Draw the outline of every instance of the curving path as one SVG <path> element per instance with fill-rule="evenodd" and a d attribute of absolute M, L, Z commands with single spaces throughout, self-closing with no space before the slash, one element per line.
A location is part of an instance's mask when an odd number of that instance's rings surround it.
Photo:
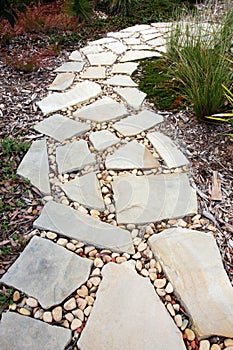
<path fill-rule="evenodd" d="M 107 350 L 140 350 L 145 349 L 168 350 L 197 349 L 206 350 L 233 349 L 233 290 L 223 267 L 220 255 L 212 232 L 194 231 L 195 224 L 200 222 L 196 193 L 190 184 L 189 176 L 190 168 L 188 160 L 171 139 L 159 132 L 159 124 L 164 122 L 167 114 L 155 113 L 131 77 L 141 59 L 161 56 L 166 50 L 166 37 L 172 23 L 156 23 L 151 25 L 138 25 L 113 33 L 108 33 L 106 38 L 90 42 L 86 47 L 71 53 L 69 60 L 55 70 L 57 76 L 48 89 L 51 93 L 37 104 L 45 116 L 35 127 L 42 137 L 33 143 L 19 166 L 17 173 L 31 181 L 43 194 L 44 207 L 39 217 L 34 223 L 35 234 L 21 255 L 2 278 L 1 282 L 14 288 L 14 303 L 2 317 L 0 330 L 1 350 L 16 349 L 50 350 L 54 349 Z M 215 342 L 212 347 L 208 339 L 212 335 L 225 337 L 220 346 Z M 185 219 L 192 214 L 192 220 Z"/>

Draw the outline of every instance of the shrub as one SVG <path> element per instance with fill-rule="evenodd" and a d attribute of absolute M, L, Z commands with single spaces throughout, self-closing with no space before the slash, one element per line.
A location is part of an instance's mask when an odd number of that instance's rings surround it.
<path fill-rule="evenodd" d="M 18 18 L 18 12 L 23 12 L 25 7 L 24 6 L 23 4 L 19 3 L 13 4 L 11 0 L 0 0 L 0 18 L 3 18 L 7 19 L 11 26 L 14 27 L 14 25 L 16 21 Z"/>
<path fill-rule="evenodd" d="M 88 20 L 90 17 L 92 13 L 93 9 L 93 2 L 88 0 L 68 0 L 67 3 L 67 8 L 68 14 L 76 16 L 81 20 Z"/>

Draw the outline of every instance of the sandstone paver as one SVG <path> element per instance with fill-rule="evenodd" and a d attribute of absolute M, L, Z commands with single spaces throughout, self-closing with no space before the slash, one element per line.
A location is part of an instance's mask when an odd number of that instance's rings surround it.
<path fill-rule="evenodd" d="M 105 51 L 104 50 L 104 48 L 102 46 L 98 45 L 90 45 L 86 46 L 80 49 L 80 51 L 86 55 L 89 54 L 97 53 Z"/>
<path fill-rule="evenodd" d="M 125 75 L 119 75 L 117 74 L 112 77 L 108 79 L 106 79 L 103 83 L 103 84 L 115 86 L 128 86 L 135 87 L 139 85 L 133 81 L 129 76 Z"/>
<path fill-rule="evenodd" d="M 134 254 L 134 250 L 130 233 L 128 231 L 100 221 L 67 206 L 50 201 L 45 205 L 39 218 L 34 223 L 34 227 L 39 229 L 52 231 L 73 239 L 79 240 L 97 247 L 110 249 L 117 252 L 126 252 L 130 254 Z"/>
<path fill-rule="evenodd" d="M 155 51 L 143 50 L 130 50 L 132 51 L 127 51 L 124 55 L 120 60 L 120 62 L 124 62 L 140 60 L 142 59 L 156 57 L 161 57 L 163 56 L 159 53 Z"/>
<path fill-rule="evenodd" d="M 124 87 L 126 88 L 116 87 L 118 88 L 114 88 L 114 91 L 121 96 L 122 99 L 125 100 L 128 105 L 133 108 L 137 110 L 140 109 L 141 106 L 146 96 L 146 93 L 140 91 L 140 90 L 136 88 Z"/>
<path fill-rule="evenodd" d="M 134 26 L 132 26 L 124 29 L 120 32 L 139 32 L 144 30 L 152 28 L 150 26 L 150 25 L 139 24 Z"/>
<path fill-rule="evenodd" d="M 77 288 L 83 284 L 88 278 L 92 264 L 92 262 L 88 259 L 84 259 L 60 246 L 46 239 L 34 236 L 19 257 L 13 264 L 2 278 L 1 281 L 37 299 L 43 308 L 47 309 L 62 302 L 67 297 Z M 55 221 L 53 225 L 57 225 Z"/>
<path fill-rule="evenodd" d="M 127 62 L 125 63 L 120 63 L 114 64 L 112 69 L 112 73 L 117 74 L 126 74 L 130 75 L 137 69 L 138 63 L 132 62 Z"/>
<path fill-rule="evenodd" d="M 112 42 L 114 43 L 110 43 L 105 45 L 106 47 L 107 48 L 115 53 L 119 55 L 120 54 L 124 53 L 127 49 L 127 46 L 120 42 Z"/>
<path fill-rule="evenodd" d="M 92 66 L 97 66 L 102 65 L 106 66 L 107 65 L 111 65 L 116 61 L 117 57 L 117 55 L 109 51 L 110 52 L 104 52 L 93 54 L 87 54 L 88 61 L 89 61 Z"/>
<path fill-rule="evenodd" d="M 11 312 L 3 313 L 0 324 L 0 328 L 1 350 L 32 350 L 39 350 L 64 349 L 69 343 L 71 339 L 71 331 L 62 327 L 55 326 L 49 325 L 43 322 Z"/>
<path fill-rule="evenodd" d="M 74 80 L 75 76 L 75 74 L 71 73 L 61 73 L 57 75 L 57 76 L 52 83 L 48 88 L 48 90 L 57 91 L 62 91 L 66 89 L 71 86 Z"/>
<path fill-rule="evenodd" d="M 99 66 L 95 67 L 89 67 L 84 71 L 80 74 L 80 78 L 85 79 L 105 79 L 106 75 L 106 71 L 105 67 Z"/>
<path fill-rule="evenodd" d="M 81 62 L 83 61 L 80 51 L 76 50 L 72 52 L 69 57 L 69 60 L 74 61 L 81 61 Z"/>
<path fill-rule="evenodd" d="M 82 71 L 82 70 L 84 66 L 84 62 L 66 62 L 56 69 L 55 68 L 55 72 L 78 72 Z"/>
<path fill-rule="evenodd" d="M 233 337 L 233 289 L 223 266 L 221 257 L 215 240 L 212 234 L 193 230 L 177 228 L 170 228 L 157 235 L 153 235 L 148 241 L 154 253 L 162 264 L 165 272 L 185 306 L 192 319 L 194 328 L 199 337 L 206 337 L 216 334 L 227 337 Z"/>
<path fill-rule="evenodd" d="M 89 138 L 92 143 L 94 147 L 97 151 L 103 151 L 107 148 L 119 142 L 121 140 L 112 133 L 107 130 L 102 130 L 100 131 L 92 132 Z"/>
<path fill-rule="evenodd" d="M 49 172 L 49 168 L 46 139 L 41 140 L 33 141 L 33 143 L 21 162 L 17 170 L 17 174 L 25 178 L 29 179 L 31 183 L 39 189 L 41 193 L 46 195 L 50 194 Z"/>

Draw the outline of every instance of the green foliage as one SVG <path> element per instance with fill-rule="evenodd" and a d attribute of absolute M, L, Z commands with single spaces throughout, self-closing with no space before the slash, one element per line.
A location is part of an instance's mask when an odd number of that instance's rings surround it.
<path fill-rule="evenodd" d="M 6 289 L 4 286 L 0 291 L 0 313 L 6 308 L 10 305 L 13 304 L 13 289 L 11 288 Z"/>
<path fill-rule="evenodd" d="M 105 8 L 109 13 L 116 14 L 120 14 L 128 16 L 131 15 L 133 10 L 135 6 L 139 0 L 103 0 L 99 2 L 101 3 L 102 2 Z"/>
<path fill-rule="evenodd" d="M 88 0 L 68 0 L 67 3 L 67 10 L 70 15 L 74 16 L 78 16 L 80 20 L 88 20 L 90 17 L 92 13 L 93 9 L 93 2 Z"/>

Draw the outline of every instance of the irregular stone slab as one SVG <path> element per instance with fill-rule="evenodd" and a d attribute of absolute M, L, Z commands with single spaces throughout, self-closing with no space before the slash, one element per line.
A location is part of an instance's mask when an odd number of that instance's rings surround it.
<path fill-rule="evenodd" d="M 162 34 L 157 32 L 152 33 L 143 35 L 142 34 L 142 38 L 144 41 L 148 41 L 162 36 Z"/>
<path fill-rule="evenodd" d="M 109 169 L 148 169 L 155 168 L 159 166 L 158 162 L 156 160 L 150 152 L 144 145 L 140 144 L 135 140 L 133 140 L 113 153 L 112 155 L 108 155 L 106 159 L 106 168 Z"/>
<path fill-rule="evenodd" d="M 75 76 L 75 74 L 71 73 L 61 73 L 57 75 L 57 76 L 52 83 L 48 88 L 48 90 L 58 91 L 62 91 L 66 89 L 71 86 L 74 80 Z"/>
<path fill-rule="evenodd" d="M 60 186 L 70 199 L 86 206 L 91 209 L 96 209 L 104 212 L 105 208 L 104 201 L 102 195 L 99 182 L 94 171 L 78 178 L 70 181 L 64 184 L 60 184 Z"/>
<path fill-rule="evenodd" d="M 131 48 L 131 50 L 151 50 L 151 46 L 147 45 L 132 45 Z"/>
<path fill-rule="evenodd" d="M 114 42 L 112 43 L 106 44 L 105 46 L 110 50 L 117 54 L 121 54 L 125 52 L 127 50 L 127 46 L 126 46 L 120 42 Z"/>
<path fill-rule="evenodd" d="M 70 238 L 82 241 L 100 248 L 106 248 L 118 252 L 126 252 L 130 254 L 134 254 L 134 249 L 130 232 L 109 224 L 100 221 L 78 211 L 73 209 L 68 206 L 49 201 L 45 205 L 39 218 L 34 223 L 34 227 L 39 229 L 52 231 L 63 235 Z"/>
<path fill-rule="evenodd" d="M 114 42 L 118 42 L 118 40 L 114 38 L 110 37 L 105 37 L 107 38 L 101 38 L 94 41 L 91 41 L 87 43 L 90 45 L 99 45 L 106 44 Z"/>
<path fill-rule="evenodd" d="M 1 350 L 8 350 L 12 349 L 17 350 L 32 350 L 39 350 L 64 349 L 68 345 L 71 340 L 72 335 L 70 330 L 62 327 L 52 326 L 48 324 L 35 319 L 23 316 L 12 312 L 2 313 L 2 318 L 0 324 Z"/>
<path fill-rule="evenodd" d="M 100 131 L 92 132 L 89 138 L 92 143 L 94 147 L 97 151 L 103 151 L 109 147 L 119 142 L 121 140 L 112 133 L 107 130 L 102 130 Z"/>
<path fill-rule="evenodd" d="M 80 258 L 79 256 L 50 241 L 40 237 L 34 236 L 19 257 L 13 264 L 1 279 L 1 282 L 20 290 L 28 295 L 37 299 L 43 308 L 47 309 L 54 305 L 59 304 L 77 288 L 87 281 L 89 276 L 92 263 L 89 259 Z M 55 221 L 53 225 L 57 225 Z"/>
<path fill-rule="evenodd" d="M 90 54 L 102 52 L 104 51 L 103 47 L 99 45 L 89 45 L 91 46 L 86 46 L 83 48 L 81 48 L 81 50 L 85 55 Z"/>
<path fill-rule="evenodd" d="M 186 229 L 174 228 L 165 230 L 157 235 L 153 235 L 148 241 L 154 253 L 161 262 L 165 272 L 175 289 L 175 291 L 181 299 L 193 321 L 194 329 L 199 337 L 207 338 L 213 335 L 217 335 L 227 337 L 233 337 L 233 289 L 223 266 L 220 253 L 213 235 L 203 232 Z"/>
<path fill-rule="evenodd" d="M 83 79 L 104 79 L 106 76 L 106 70 L 105 68 L 100 66 L 101 67 L 88 67 L 85 71 L 80 74 L 80 77 Z"/>
<path fill-rule="evenodd" d="M 101 122 L 108 121 L 114 119 L 118 119 L 122 117 L 127 114 L 127 110 L 124 105 L 119 103 L 112 99 L 108 97 L 104 97 L 103 99 L 98 100 L 95 102 L 78 110 L 74 113 L 74 116 L 85 120 L 92 120 L 97 122 Z"/>
<path fill-rule="evenodd" d="M 76 50 L 72 52 L 69 57 L 69 60 L 76 61 L 83 61 L 81 54 L 78 50 Z"/>
<path fill-rule="evenodd" d="M 184 155 L 175 145 L 170 138 L 163 134 L 158 132 L 155 132 L 148 134 L 147 137 L 152 144 L 153 146 L 160 155 L 162 157 L 169 168 L 174 168 L 183 166 L 188 164 L 189 162 L 187 158 Z"/>
<path fill-rule="evenodd" d="M 166 39 L 162 38 L 164 37 L 161 37 L 147 41 L 147 44 L 153 46 L 153 47 L 162 46 L 166 45 L 166 41 L 167 43 Z"/>
<path fill-rule="evenodd" d="M 47 149 L 46 140 L 41 140 L 33 141 L 33 143 L 21 162 L 17 170 L 17 174 L 25 178 L 29 179 L 32 184 L 39 189 L 42 194 L 48 195 L 50 194 L 49 171 L 49 167 Z"/>
<path fill-rule="evenodd" d="M 136 273 L 133 263 L 129 262 L 128 263 L 118 264 L 109 263 L 102 270 L 103 279 L 97 292 L 97 297 L 91 314 L 78 342 L 78 346 L 80 350 L 94 350 L 110 349 L 119 350 L 123 349 L 132 350 L 140 350 L 144 349 L 151 350 L 175 350 L 173 349 L 185 350 L 185 346 L 182 340 L 182 336 L 160 300 L 148 278 L 143 278 Z"/>
<path fill-rule="evenodd" d="M 76 171 L 82 169 L 86 166 L 88 165 L 92 165 L 96 163 L 95 157 L 90 151 L 88 147 L 88 143 L 83 140 L 79 140 L 81 141 L 75 141 L 71 143 L 67 144 L 63 146 L 57 147 L 56 152 L 56 161 L 58 166 L 58 170 L 59 174 L 70 173 L 68 172 Z"/>
<path fill-rule="evenodd" d="M 115 86 L 134 86 L 132 87 L 138 86 L 129 76 L 125 75 L 116 75 L 104 81 L 103 84 Z"/>
<path fill-rule="evenodd" d="M 120 60 L 120 62 L 134 61 L 143 59 L 153 57 L 162 57 L 162 55 L 158 52 L 146 50 L 130 50 L 129 52 L 128 50 Z"/>
<path fill-rule="evenodd" d="M 138 63 L 131 62 L 127 62 L 125 63 L 121 63 L 115 64 L 114 63 L 113 68 L 111 73 L 117 74 L 119 73 L 126 74 L 130 75 L 137 69 Z"/>
<path fill-rule="evenodd" d="M 160 221 L 166 219 L 173 219 L 197 213 L 197 200 L 195 190 L 189 185 L 189 181 L 187 175 L 183 173 L 179 174 L 170 174 L 143 176 L 123 176 L 114 178 L 112 185 L 114 192 L 114 198 L 116 203 L 117 223 L 130 223 L 141 224 Z"/>
<path fill-rule="evenodd" d="M 118 94 L 119 94 L 121 98 L 123 98 L 129 106 L 135 109 L 140 109 L 141 106 L 147 94 L 143 92 L 142 92 L 136 88 L 128 88 L 130 87 L 122 88 L 117 88 L 119 87 L 113 89 Z"/>
<path fill-rule="evenodd" d="M 128 32 L 109 32 L 108 34 L 107 32 L 107 37 L 110 37 L 118 39 L 126 38 L 132 35 L 132 33 Z"/>
<path fill-rule="evenodd" d="M 160 115 L 150 111 L 151 110 L 145 110 L 135 115 L 131 115 L 123 120 L 113 124 L 113 128 L 125 136 L 133 136 L 138 134 L 145 130 L 146 130 L 153 127 L 157 124 L 162 122 L 164 118 Z"/>
<path fill-rule="evenodd" d="M 147 29 L 151 29 L 151 26 L 150 25 L 146 25 L 140 24 L 141 25 L 137 25 L 123 29 L 121 32 L 139 32 Z"/>
<path fill-rule="evenodd" d="M 101 86 L 94 82 L 87 81 L 79 83 L 72 89 L 67 92 L 61 93 L 54 93 L 36 103 L 45 115 L 71 106 L 80 104 L 98 96 L 101 92 Z"/>
<path fill-rule="evenodd" d="M 58 114 L 55 114 L 40 122 L 35 125 L 35 130 L 41 133 L 49 136 L 60 142 L 62 142 L 67 139 L 71 138 L 75 136 L 79 136 L 86 132 L 90 130 L 90 128 L 87 124 L 75 121 L 71 119 L 67 118 L 62 115 Z"/>
<path fill-rule="evenodd" d="M 140 45 L 141 42 L 139 38 L 125 38 L 124 41 L 127 45 Z"/>
<path fill-rule="evenodd" d="M 56 69 L 55 68 L 55 72 L 79 72 L 83 69 L 84 63 L 85 62 L 66 62 Z"/>
<path fill-rule="evenodd" d="M 89 61 L 91 65 L 95 66 L 102 65 L 111 65 L 116 61 L 117 57 L 114 53 L 110 52 L 102 52 L 104 53 L 89 54 L 87 55 L 88 61 Z"/>

